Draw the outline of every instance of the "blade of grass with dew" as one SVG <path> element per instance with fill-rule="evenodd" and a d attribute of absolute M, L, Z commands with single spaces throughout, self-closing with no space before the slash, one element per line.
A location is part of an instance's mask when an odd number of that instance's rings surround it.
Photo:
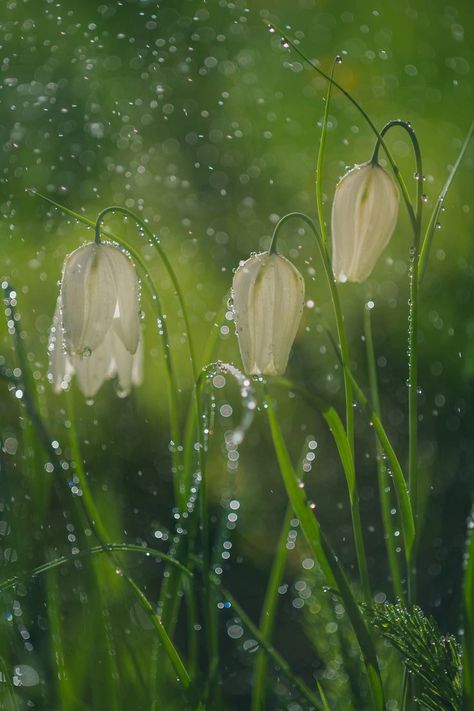
<path fill-rule="evenodd" d="M 468 521 L 468 534 L 465 558 L 465 566 L 463 590 L 463 690 L 464 708 L 468 711 L 473 711 L 474 707 L 474 508 Z"/>
<path fill-rule="evenodd" d="M 392 470 L 394 486 L 400 510 L 401 525 L 405 546 L 405 553 L 408 564 L 411 560 L 415 538 L 415 525 L 413 513 L 409 495 L 405 478 L 402 468 L 379 417 L 373 408 L 352 374 L 351 375 L 355 394 L 360 403 L 367 411 L 375 432 L 389 462 Z"/>
<path fill-rule="evenodd" d="M 73 687 L 70 681 L 65 659 L 60 608 L 58 590 L 58 578 L 52 571 L 46 578 L 47 611 L 51 644 L 52 664 L 56 671 L 55 679 L 56 693 L 56 706 L 67 711 L 71 708 L 71 698 L 73 695 Z"/>
<path fill-rule="evenodd" d="M 109 543 L 104 546 L 95 546 L 70 555 L 64 555 L 35 567 L 35 568 L 18 575 L 0 581 L 0 592 L 3 592 L 14 587 L 20 583 L 25 583 L 29 580 L 46 573 L 53 569 L 75 561 L 82 558 L 99 554 L 107 554 L 111 551 L 130 553 L 137 554 L 153 559 L 155 558 L 163 560 L 180 569 L 183 574 L 192 579 L 193 574 L 179 562 L 172 559 L 166 554 L 160 551 L 140 545 L 124 543 Z"/>
<path fill-rule="evenodd" d="M 141 601 L 143 609 L 147 612 L 149 618 L 160 637 L 161 641 L 174 669 L 178 679 L 186 690 L 190 685 L 191 679 L 178 651 L 168 635 L 160 617 L 154 612 L 153 608 L 148 599 L 134 581 L 134 580 L 127 575 L 124 575 L 129 585 L 135 593 L 137 598 Z"/>
<path fill-rule="evenodd" d="M 474 121 L 470 127 L 460 151 L 444 185 L 438 196 L 423 238 L 420 252 L 419 265 L 419 281 L 421 282 L 424 276 L 429 256 L 432 241 L 435 233 L 439 215 L 443 207 L 443 204 L 450 187 L 469 145 L 474 132 Z"/>
<path fill-rule="evenodd" d="M 304 535 L 322 570 L 330 586 L 339 592 L 352 625 L 361 650 L 367 672 L 368 682 L 374 709 L 380 711 L 384 710 L 384 695 L 374 643 L 366 623 L 351 590 L 344 572 L 337 558 L 332 551 L 323 534 L 313 510 L 309 506 L 305 493 L 298 485 L 298 480 L 294 470 L 277 420 L 270 400 L 267 396 L 265 402 L 275 451 L 286 490 L 293 509 L 300 522 Z"/>
<path fill-rule="evenodd" d="M 253 623 L 251 619 L 230 592 L 221 586 L 221 581 L 218 576 L 212 574 L 210 577 L 211 582 L 220 590 L 224 598 L 228 601 L 238 617 L 251 634 L 260 644 L 267 654 L 299 691 L 302 696 L 318 711 L 322 711 L 321 705 L 318 699 L 312 690 L 297 676 L 292 671 L 285 659 L 280 655 L 269 641 L 262 636 L 257 625 Z"/>
<path fill-rule="evenodd" d="M 384 531 L 384 535 L 394 593 L 401 601 L 405 598 L 401 580 L 400 568 L 396 548 L 394 519 L 391 513 L 390 484 L 387 469 L 383 460 L 383 451 L 377 436 L 375 436 L 379 495 Z M 372 310 L 364 306 L 364 329 L 370 388 L 371 395 L 374 411 L 381 420 L 381 412 L 376 367 L 371 318 Z"/>
<path fill-rule="evenodd" d="M 316 396 L 285 378 L 280 377 L 275 379 L 276 383 L 297 392 L 311 405 L 318 411 L 326 422 L 335 442 L 346 479 L 351 510 L 355 546 L 359 569 L 364 574 L 360 577 L 366 603 L 370 604 L 371 598 L 368 580 L 368 575 L 359 506 L 359 496 L 355 472 L 354 460 L 348 439 L 340 418 L 335 409 Z"/>
<path fill-rule="evenodd" d="M 358 485 L 355 475 L 354 452 L 354 414 L 352 384 L 349 374 L 350 366 L 350 359 L 343 314 L 338 292 L 327 250 L 323 242 L 320 234 L 313 221 L 305 213 L 291 212 L 279 220 L 274 232 L 273 241 L 276 240 L 278 230 L 285 221 L 294 218 L 302 220 L 311 230 L 315 238 L 320 255 L 330 292 L 339 342 L 340 353 L 337 353 L 345 367 L 343 369 L 346 417 L 346 431 L 352 465 L 352 473 L 350 486 L 348 483 L 351 505 L 351 516 L 361 585 L 367 604 L 371 599 L 367 560 L 361 522 L 359 504 Z M 345 469 L 346 477 L 349 469 Z"/>
<path fill-rule="evenodd" d="M 204 572 L 205 619 L 208 628 L 209 662 L 209 682 L 211 694 L 218 683 L 219 671 L 219 661 L 217 604 L 214 598 L 214 590 L 210 585 L 209 574 L 211 561 L 208 525 L 206 455 L 207 448 L 204 436 L 204 431 L 199 427 L 199 444 L 201 480 L 199 496 L 199 522 L 201 533 L 201 546 L 202 568 Z M 209 364 L 202 369 L 196 384 L 196 401 L 201 403 L 204 385 L 218 373 L 232 377 L 239 387 L 243 410 L 238 426 L 228 436 L 228 440 L 236 446 L 241 444 L 253 420 L 256 404 L 254 393 L 249 379 L 241 371 L 231 364 L 218 362 Z M 201 404 L 198 411 L 202 412 Z"/>
<path fill-rule="evenodd" d="M 293 508 L 289 505 L 285 515 L 276 549 L 275 556 L 267 586 L 260 616 L 259 629 L 262 638 L 269 641 L 272 633 L 278 602 L 279 589 L 286 565 L 288 554 L 286 545 L 291 524 L 291 520 L 294 515 Z M 251 706 L 251 711 L 262 711 L 265 707 L 265 697 L 267 677 L 267 657 L 263 649 L 258 649 L 254 666 Z"/>
<path fill-rule="evenodd" d="M 331 711 L 328 702 L 321 685 L 318 681 L 317 683 L 317 687 L 322 700 L 323 706 L 324 711 Z"/>
<path fill-rule="evenodd" d="M 275 552 L 275 556 L 271 569 L 260 615 L 259 627 L 261 635 L 267 640 L 271 639 L 278 603 L 280 587 L 288 558 L 288 550 L 286 546 L 293 516 L 293 508 L 289 505 L 285 514 Z M 267 675 L 267 658 L 263 650 L 258 650 L 254 667 L 251 703 L 251 711 L 262 711 L 265 707 L 265 699 Z M 308 443 L 312 438 L 307 436 L 300 459 L 298 470 L 302 471 L 302 462 L 308 450 Z"/>

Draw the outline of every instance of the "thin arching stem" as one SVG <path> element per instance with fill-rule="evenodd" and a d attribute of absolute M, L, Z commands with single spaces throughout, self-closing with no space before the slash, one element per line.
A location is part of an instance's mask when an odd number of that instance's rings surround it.
<path fill-rule="evenodd" d="M 312 220 L 308 216 L 303 213 L 297 212 L 291 212 L 281 218 L 275 228 L 272 240 L 272 244 L 276 244 L 279 232 L 283 225 L 291 219 L 299 219 L 305 222 L 310 228 L 315 238 L 320 254 L 330 290 L 333 307 L 335 316 L 342 361 L 344 365 L 349 367 L 350 363 L 349 352 L 346 335 L 343 315 L 337 290 L 328 255 L 323 243 L 321 236 Z M 353 451 L 354 433 L 354 424 L 352 386 L 348 377 L 344 373 L 344 379 L 346 403 L 346 429 L 349 442 Z"/>
<path fill-rule="evenodd" d="M 321 76 L 329 82 L 335 87 L 354 105 L 366 122 L 377 138 L 380 138 L 389 162 L 393 170 L 398 183 L 413 225 L 415 222 L 415 214 L 409 196 L 407 189 L 399 170 L 390 152 L 384 142 L 376 126 L 368 114 L 358 101 L 340 84 L 333 78 L 321 69 L 316 63 L 306 56 L 292 40 L 277 26 L 273 24 L 266 23 L 268 27 L 271 31 L 276 32 L 282 37 L 286 45 L 291 48 Z"/>
<path fill-rule="evenodd" d="M 410 249 L 409 272 L 409 302 L 408 325 L 408 415 L 409 444 L 408 467 L 408 482 L 412 506 L 416 525 L 418 514 L 418 491 L 419 487 L 418 466 L 418 306 L 420 245 L 423 203 L 423 172 L 421 151 L 416 134 L 411 124 L 400 119 L 394 119 L 386 124 L 383 128 L 379 139 L 377 140 L 372 161 L 377 160 L 379 148 L 383 140 L 383 136 L 393 127 L 399 127 L 407 132 L 412 143 L 416 164 L 416 173 L 417 187 L 415 220 L 413 226 L 413 241 Z M 409 588 L 409 602 L 413 603 L 416 596 L 416 555 L 413 555 L 413 568 L 408 572 Z"/>
<path fill-rule="evenodd" d="M 290 219 L 300 219 L 308 225 L 316 239 L 317 244 L 330 290 L 331 298 L 334 311 L 342 361 L 346 404 L 346 431 L 352 459 L 354 460 L 354 428 L 353 395 L 352 383 L 348 373 L 350 369 L 350 360 L 343 315 L 334 277 L 328 255 L 319 233 L 313 221 L 305 213 L 293 212 L 282 217 L 275 229 L 273 240 L 276 241 L 280 228 Z M 355 491 L 350 493 L 351 512 L 356 550 L 360 577 L 365 599 L 369 604 L 371 599 L 369 577 L 361 524 L 358 491 L 356 482 Z"/>

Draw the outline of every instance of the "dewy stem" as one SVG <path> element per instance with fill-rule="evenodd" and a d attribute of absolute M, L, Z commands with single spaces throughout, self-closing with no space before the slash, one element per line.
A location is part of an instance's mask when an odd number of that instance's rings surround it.
<path fill-rule="evenodd" d="M 297 212 L 292 212 L 281 218 L 275 229 L 275 240 L 279 230 L 286 221 L 293 218 L 301 219 L 309 226 L 315 236 L 329 287 L 335 317 L 343 369 L 346 407 L 346 431 L 352 459 L 354 462 L 354 420 L 352 383 L 347 371 L 350 371 L 350 362 L 349 353 L 342 310 L 333 273 L 326 249 L 318 230 L 311 219 L 303 213 Z M 353 493 L 349 491 L 350 497 L 351 513 L 356 551 L 361 584 L 366 601 L 370 605 L 371 599 L 369 576 L 360 516 L 358 487 L 356 481 Z"/>
<path fill-rule="evenodd" d="M 381 508 L 385 542 L 387 551 L 394 593 L 397 598 L 403 601 L 404 595 L 398 558 L 396 551 L 395 527 L 391 512 L 390 481 L 383 457 L 383 449 L 376 435 L 376 444 L 377 468 L 378 478 L 379 496 Z M 377 378 L 374 346 L 373 342 L 371 318 L 372 309 L 367 304 L 364 309 L 364 329 L 372 406 L 379 419 L 381 418 L 381 411 Z"/>
<path fill-rule="evenodd" d="M 276 241 L 278 233 L 283 225 L 292 218 L 300 219 L 306 223 L 314 234 L 323 264 L 330 291 L 333 308 L 335 316 L 342 361 L 344 366 L 350 367 L 349 352 L 345 330 L 344 320 L 340 303 L 339 297 L 327 252 L 320 235 L 313 221 L 308 216 L 303 213 L 297 212 L 291 212 L 281 218 L 275 228 L 273 241 Z M 354 424 L 353 405 L 352 386 L 350 380 L 344 371 L 344 380 L 346 403 L 346 430 L 352 453 L 354 448 Z"/>
<path fill-rule="evenodd" d="M 413 225 L 415 222 L 415 216 L 405 184 L 397 166 L 390 152 L 384 142 L 377 128 L 368 114 L 354 97 L 335 80 L 304 54 L 294 42 L 276 25 L 270 23 L 266 23 L 269 28 L 281 35 L 287 45 L 289 46 L 321 76 L 329 82 L 341 92 L 355 107 L 359 112 L 375 135 L 381 142 L 400 188 L 405 203 Z"/>
<path fill-rule="evenodd" d="M 413 234 L 413 241 L 410 249 L 409 266 L 408 337 L 408 419 L 409 452 L 408 457 L 408 483 L 415 524 L 418 528 L 418 491 L 419 487 L 418 472 L 418 309 L 420 245 L 423 203 L 423 172 L 421 150 L 414 130 L 410 123 L 399 119 L 394 119 L 384 126 L 377 141 L 374 152 L 375 159 L 377 158 L 379 147 L 382 143 L 386 153 L 387 149 L 383 141 L 383 137 L 392 127 L 399 127 L 407 132 L 411 140 L 415 156 L 417 188 L 416 195 L 416 212 L 412 220 Z M 412 558 L 412 566 L 408 573 L 409 588 L 408 593 L 408 600 L 412 605 L 416 598 L 416 551 Z"/>

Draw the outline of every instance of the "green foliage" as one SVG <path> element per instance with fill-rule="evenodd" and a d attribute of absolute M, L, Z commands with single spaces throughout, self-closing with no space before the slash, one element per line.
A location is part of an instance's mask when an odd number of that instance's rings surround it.
<path fill-rule="evenodd" d="M 403 656 L 403 661 L 407 669 L 416 679 L 417 695 L 422 706 L 430 711 L 462 711 L 462 666 L 460 646 L 454 636 L 442 636 L 435 622 L 424 614 L 417 605 L 410 609 L 399 603 L 395 604 L 384 603 L 375 605 L 366 611 L 373 626 L 381 632 Z"/>

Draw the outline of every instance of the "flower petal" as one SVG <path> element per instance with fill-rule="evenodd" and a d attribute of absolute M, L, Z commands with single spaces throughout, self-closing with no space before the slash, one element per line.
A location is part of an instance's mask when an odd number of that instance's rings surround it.
<path fill-rule="evenodd" d="M 139 284 L 136 272 L 133 264 L 129 257 L 118 247 L 109 243 L 104 243 L 101 248 L 108 259 L 115 283 L 115 291 L 117 296 L 118 312 L 114 321 L 115 328 L 123 344 L 130 353 L 135 353 L 137 349 L 139 340 L 140 326 Z"/>
<path fill-rule="evenodd" d="M 304 281 L 297 269 L 286 259 L 280 255 L 266 252 L 254 256 L 241 265 L 235 274 L 233 284 L 234 318 L 245 372 L 252 374 L 264 374 L 271 375 L 282 374 L 286 368 L 290 351 L 301 319 L 304 301 Z"/>
<path fill-rule="evenodd" d="M 117 299 L 115 281 L 110 262 L 104 251 L 104 245 L 89 242 L 73 252 L 65 259 L 61 288 L 62 320 L 67 353 L 82 355 L 94 351 L 102 342 L 111 325 L 115 310 Z"/>
<path fill-rule="evenodd" d="M 384 248 L 388 243 L 396 225 L 398 215 L 399 199 L 398 191 L 392 178 L 380 165 L 369 162 L 351 170 L 341 179 L 336 188 L 332 211 L 332 260 L 333 270 L 337 281 L 363 281 L 368 278 Z"/>
<path fill-rule="evenodd" d="M 113 329 L 110 329 L 101 344 L 89 354 L 79 355 L 72 356 L 72 360 L 77 376 L 79 388 L 86 398 L 93 398 L 105 380 L 112 377 L 115 373 L 114 366 L 114 357 L 115 335 Z"/>

